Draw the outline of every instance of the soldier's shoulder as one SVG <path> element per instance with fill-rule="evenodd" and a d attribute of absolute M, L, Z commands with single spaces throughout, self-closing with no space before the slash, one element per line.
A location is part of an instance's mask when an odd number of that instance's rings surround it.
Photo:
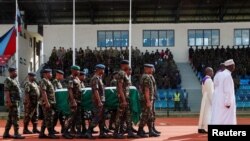
<path fill-rule="evenodd" d="M 127 74 L 122 70 L 121 69 L 118 73 L 118 76 L 125 76 Z"/>

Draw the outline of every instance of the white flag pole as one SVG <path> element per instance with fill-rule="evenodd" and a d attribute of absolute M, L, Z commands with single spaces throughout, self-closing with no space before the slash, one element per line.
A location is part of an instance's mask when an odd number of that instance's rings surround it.
<path fill-rule="evenodd" d="M 15 19 L 16 17 L 15 22 L 16 36 L 16 52 L 15 56 L 16 64 L 17 74 L 19 71 L 19 61 L 18 56 L 19 58 L 18 54 L 19 50 L 19 39 L 18 24 L 18 1 L 16 0 L 16 15 Z M 18 81 L 18 75 L 19 77 L 18 73 L 16 78 Z"/>
<path fill-rule="evenodd" d="M 132 0 L 130 0 L 130 12 L 129 16 L 130 14 L 129 21 L 129 64 L 132 68 L 131 64 L 132 66 L 131 61 L 132 63 L 132 56 L 131 58 L 132 54 L 131 52 L 132 44 Z"/>
<path fill-rule="evenodd" d="M 73 65 L 75 65 L 75 0 L 73 0 L 73 48 L 72 46 L 73 52 Z"/>

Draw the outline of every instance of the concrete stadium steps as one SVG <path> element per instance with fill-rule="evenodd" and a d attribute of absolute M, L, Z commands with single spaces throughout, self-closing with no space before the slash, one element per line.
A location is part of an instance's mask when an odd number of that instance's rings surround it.
<path fill-rule="evenodd" d="M 189 63 L 177 63 L 177 66 L 180 72 L 181 76 L 182 84 L 181 82 L 182 88 L 186 89 L 186 90 L 188 93 L 189 94 L 188 101 L 191 111 L 192 112 L 199 112 L 200 108 L 201 100 L 202 96 L 201 91 L 201 86 L 199 81 L 192 68 Z"/>

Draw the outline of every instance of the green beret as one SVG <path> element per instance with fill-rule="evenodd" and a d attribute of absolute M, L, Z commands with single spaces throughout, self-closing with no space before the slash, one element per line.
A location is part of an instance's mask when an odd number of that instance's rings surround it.
<path fill-rule="evenodd" d="M 80 67 L 76 65 L 72 65 L 74 66 L 71 66 L 71 70 L 80 70 Z"/>

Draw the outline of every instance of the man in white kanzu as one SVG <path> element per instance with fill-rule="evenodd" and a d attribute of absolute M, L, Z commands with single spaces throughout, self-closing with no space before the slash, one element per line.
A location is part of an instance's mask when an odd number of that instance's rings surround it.
<path fill-rule="evenodd" d="M 231 74 L 235 69 L 235 64 L 233 60 L 231 59 L 229 60 L 227 60 L 224 64 L 226 68 L 225 70 L 216 74 L 216 78 L 214 81 L 215 91 L 213 96 L 212 111 L 212 115 L 211 124 L 233 125 L 237 124 L 236 117 L 236 111 L 235 92 L 233 79 L 231 75 Z"/>
<path fill-rule="evenodd" d="M 214 91 L 214 84 L 212 78 L 214 74 L 213 69 L 211 67 L 207 67 L 205 71 L 206 76 L 202 79 L 202 99 L 200 111 L 200 114 L 198 128 L 198 133 L 207 133 L 208 124 L 209 124 L 211 120 L 212 104 L 212 98 Z"/>

